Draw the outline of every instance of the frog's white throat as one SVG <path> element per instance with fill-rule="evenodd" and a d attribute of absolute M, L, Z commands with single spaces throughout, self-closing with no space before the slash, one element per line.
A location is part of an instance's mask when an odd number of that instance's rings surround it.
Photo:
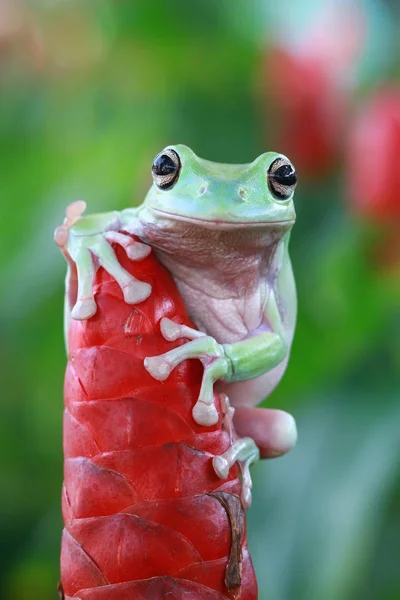
<path fill-rule="evenodd" d="M 245 291 L 253 290 L 270 281 L 276 271 L 275 260 L 278 246 L 288 235 L 288 229 L 268 224 L 263 227 L 252 227 L 248 225 L 238 228 L 222 230 L 203 227 L 199 224 L 164 219 L 156 222 L 142 222 L 140 236 L 146 242 L 150 243 L 160 260 L 169 270 L 178 284 L 180 280 L 192 288 L 212 296 L 221 298 L 238 297 Z"/>

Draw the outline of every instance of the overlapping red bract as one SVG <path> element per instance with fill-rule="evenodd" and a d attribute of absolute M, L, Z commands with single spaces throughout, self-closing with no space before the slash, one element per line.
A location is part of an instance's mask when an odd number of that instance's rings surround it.
<path fill-rule="evenodd" d="M 163 316 L 191 325 L 171 276 L 152 255 L 140 262 L 130 262 L 121 249 L 116 249 L 120 262 L 136 277 L 151 284 L 153 291 L 148 300 L 136 306 L 125 305 L 119 286 L 101 268 L 96 277 L 97 315 L 86 322 L 72 321 L 69 336 L 69 359 L 65 382 L 64 442 L 65 464 L 63 496 L 64 529 L 61 556 L 61 581 L 66 600 L 73 598 L 83 600 L 234 600 L 256 600 L 257 587 L 245 537 L 242 542 L 242 585 L 238 588 L 227 590 L 225 576 L 231 548 L 231 525 L 226 510 L 211 492 L 224 490 L 235 495 L 240 495 L 238 468 L 232 467 L 228 481 L 223 482 L 214 473 L 211 461 L 213 455 L 222 453 L 229 445 L 229 435 L 221 429 L 222 416 L 216 426 L 207 428 L 194 423 L 191 412 L 198 395 L 203 369 L 199 361 L 187 361 L 174 370 L 166 382 L 155 381 L 144 368 L 143 359 L 166 351 L 178 344 L 165 341 L 160 333 L 159 322 Z"/>

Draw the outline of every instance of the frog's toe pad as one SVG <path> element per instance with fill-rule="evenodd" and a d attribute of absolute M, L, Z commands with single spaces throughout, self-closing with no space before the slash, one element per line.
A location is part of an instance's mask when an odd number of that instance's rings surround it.
<path fill-rule="evenodd" d="M 227 478 L 229 474 L 229 466 L 230 468 L 228 461 L 222 456 L 215 456 L 212 462 L 215 473 L 222 479 L 227 479 Z"/>
<path fill-rule="evenodd" d="M 78 300 L 71 312 L 71 317 L 76 320 L 85 320 L 91 318 L 95 314 L 97 310 L 97 306 L 93 298 L 88 298 L 86 299 Z"/>
<path fill-rule="evenodd" d="M 145 244 L 138 242 L 133 242 L 127 249 L 127 256 L 132 260 L 138 261 L 143 259 L 148 256 L 151 252 L 151 247 Z"/>
<path fill-rule="evenodd" d="M 181 327 L 180 325 L 165 317 L 161 319 L 160 325 L 160 329 L 163 336 L 165 340 L 171 341 L 175 341 L 181 337 Z"/>
<path fill-rule="evenodd" d="M 161 356 L 154 356 L 145 358 L 144 363 L 145 368 L 150 374 L 153 378 L 159 381 L 163 381 L 167 379 L 172 369 L 169 363 Z"/>
<path fill-rule="evenodd" d="M 198 401 L 194 407 L 192 411 L 192 415 L 196 423 L 205 427 L 216 425 L 218 421 L 219 417 L 218 412 L 214 404 L 207 404 L 204 402 Z"/>
<path fill-rule="evenodd" d="M 78 200 L 73 202 L 69 204 L 66 210 L 66 219 L 68 226 L 73 225 L 81 216 L 85 211 L 87 207 L 86 202 L 82 200 Z"/>
<path fill-rule="evenodd" d="M 144 301 L 150 296 L 152 289 L 151 285 L 147 283 L 138 281 L 133 281 L 124 287 L 123 290 L 124 299 L 127 304 L 137 304 Z"/>
<path fill-rule="evenodd" d="M 68 227 L 64 224 L 57 227 L 54 234 L 54 240 L 57 245 L 61 248 L 62 248 L 67 244 L 68 240 Z"/>

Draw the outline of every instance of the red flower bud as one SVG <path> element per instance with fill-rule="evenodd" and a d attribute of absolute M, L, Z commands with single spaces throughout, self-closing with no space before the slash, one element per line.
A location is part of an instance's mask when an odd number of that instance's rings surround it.
<path fill-rule="evenodd" d="M 368 99 L 357 115 L 349 132 L 348 151 L 348 192 L 351 205 L 355 212 L 360 215 L 381 222 L 389 222 L 393 219 L 400 219 L 400 89 L 390 88 L 385 88 L 378 91 Z"/>

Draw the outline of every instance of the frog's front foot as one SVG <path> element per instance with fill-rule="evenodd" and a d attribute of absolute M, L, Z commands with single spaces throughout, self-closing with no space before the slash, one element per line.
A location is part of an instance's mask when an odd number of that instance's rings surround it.
<path fill-rule="evenodd" d="M 213 386 L 217 380 L 229 376 L 231 372 L 230 360 L 226 357 L 222 345 L 218 344 L 215 339 L 189 327 L 177 324 L 164 317 L 161 322 L 161 332 L 164 338 L 170 341 L 182 338 L 188 338 L 189 342 L 162 355 L 146 358 L 144 362 L 145 367 L 154 378 L 161 381 L 167 379 L 173 369 L 185 360 L 195 358 L 200 360 L 204 366 L 204 370 L 199 397 L 192 411 L 192 416 L 197 423 L 204 426 L 212 426 L 218 422 L 218 412 L 214 403 Z"/>
<path fill-rule="evenodd" d="M 97 308 L 94 296 L 94 279 L 97 269 L 101 266 L 117 281 L 123 293 L 125 301 L 129 304 L 139 303 L 147 299 L 151 292 L 151 286 L 147 283 L 137 280 L 121 266 L 111 244 L 117 244 L 123 247 L 131 260 L 140 260 L 146 257 L 151 252 L 151 248 L 127 235 L 118 231 L 120 227 L 119 216 L 117 212 L 81 217 L 87 205 L 82 201 L 71 204 L 67 209 L 66 216 L 63 224 L 55 230 L 55 240 L 61 249 L 69 264 L 69 273 L 67 283 L 67 293 L 71 301 L 71 317 L 81 321 L 90 318 L 96 313 Z M 76 290 L 72 291 L 72 281 Z"/>

